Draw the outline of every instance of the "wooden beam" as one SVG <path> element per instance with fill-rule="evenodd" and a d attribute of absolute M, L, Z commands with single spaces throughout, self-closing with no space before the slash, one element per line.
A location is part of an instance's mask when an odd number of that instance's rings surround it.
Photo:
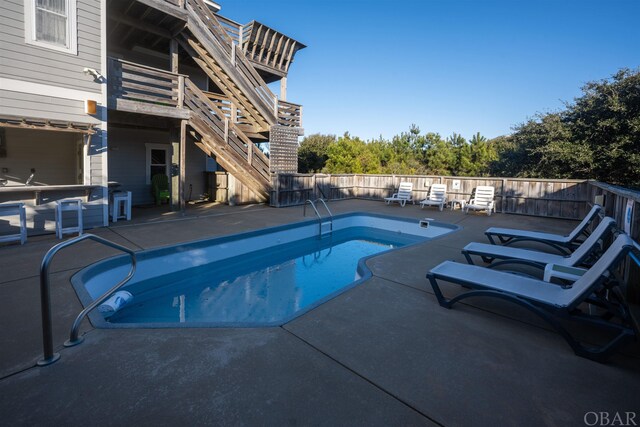
<path fill-rule="evenodd" d="M 264 55 L 264 52 L 268 36 L 270 31 L 269 32 L 270 29 L 265 27 L 265 30 L 263 38 L 262 43 L 260 43 L 261 47 L 259 54 L 259 60 L 261 63 Z"/>
<path fill-rule="evenodd" d="M 109 98 L 108 107 L 110 109 L 127 112 L 152 115 L 182 119 L 188 119 L 190 116 L 190 112 L 186 109 L 181 109 L 173 107 L 165 107 L 147 103 L 121 99 L 117 99 Z"/>
<path fill-rule="evenodd" d="M 172 5 L 164 0 L 137 0 L 138 2 L 165 13 L 175 17 L 184 21 L 188 21 L 188 14 L 186 10 L 177 6 Z"/>
<path fill-rule="evenodd" d="M 282 35 L 281 34 L 277 45 L 274 51 L 275 52 L 273 56 L 273 62 L 272 66 L 276 67 L 275 66 L 279 53 L 281 56 L 281 51 L 280 51 L 282 44 L 283 39 L 285 39 L 285 36 Z M 287 43 L 290 39 L 287 38 Z"/>
<path fill-rule="evenodd" d="M 280 55 L 280 60 L 277 66 L 278 68 L 282 68 L 283 62 L 284 61 L 286 56 L 285 52 L 287 51 L 289 44 L 291 41 L 291 39 L 287 39 L 285 46 L 284 46 Z"/>
<path fill-rule="evenodd" d="M 129 16 L 124 15 L 117 12 L 113 12 L 109 14 L 108 19 L 125 24 L 135 29 L 139 29 L 164 38 L 170 39 L 172 35 L 169 31 L 161 27 L 154 25 L 149 24 L 143 21 L 142 18 L 135 19 Z"/>
<path fill-rule="evenodd" d="M 277 35 L 278 34 L 274 32 L 271 37 L 271 38 L 265 59 L 264 60 L 265 64 L 269 64 L 271 54 L 273 53 L 273 46 Z"/>
<path fill-rule="evenodd" d="M 257 31 L 256 30 L 255 30 L 255 26 L 254 24 L 254 29 L 252 29 L 252 32 L 256 31 L 256 33 L 255 37 L 254 38 L 252 50 L 251 55 L 252 58 L 255 57 L 255 54 L 258 43 L 258 38 L 259 38 L 262 27 L 261 25 L 258 26 Z"/>

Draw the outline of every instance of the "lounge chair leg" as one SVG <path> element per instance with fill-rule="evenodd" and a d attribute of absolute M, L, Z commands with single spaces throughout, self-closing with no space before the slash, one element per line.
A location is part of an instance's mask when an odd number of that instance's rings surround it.
<path fill-rule="evenodd" d="M 475 265 L 468 251 L 464 250 L 463 249 L 461 253 L 465 256 L 465 257 L 469 265 Z"/>
<path fill-rule="evenodd" d="M 483 256 L 481 256 L 481 260 L 482 259 L 484 263 L 489 264 L 491 264 L 493 262 L 494 258 Z"/>
<path fill-rule="evenodd" d="M 516 304 L 531 311 L 539 316 L 557 331 L 562 336 L 572 349 L 576 355 L 583 357 L 602 363 L 606 361 L 617 347 L 623 343 L 629 338 L 635 335 L 633 329 L 620 325 L 620 333 L 614 338 L 601 347 L 586 347 L 579 342 L 557 321 L 546 312 L 532 304 L 520 298 L 497 291 L 487 290 L 474 290 L 466 292 L 448 300 L 444 297 L 440 289 L 434 274 L 428 272 L 427 277 L 430 282 L 440 306 L 450 309 L 457 302 L 470 297 L 496 297 Z"/>

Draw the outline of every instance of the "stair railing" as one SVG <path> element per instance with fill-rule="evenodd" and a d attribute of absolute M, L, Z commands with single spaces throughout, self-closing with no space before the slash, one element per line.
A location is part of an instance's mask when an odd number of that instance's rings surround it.
<path fill-rule="evenodd" d="M 252 169 L 254 171 L 259 174 L 264 182 L 270 182 L 269 160 L 260 150 L 255 148 L 253 143 L 236 124 L 229 120 L 225 113 L 204 93 L 189 79 L 185 79 L 185 106 L 198 115 L 202 122 L 211 128 L 214 134 L 218 136 L 230 150 L 233 150 L 238 156 L 242 156 Z"/>
<path fill-rule="evenodd" d="M 214 14 L 208 8 L 202 0 L 187 0 L 185 3 L 187 9 L 195 19 L 199 20 L 211 35 L 222 48 L 230 61 L 251 85 L 260 99 L 268 106 L 271 112 L 276 119 L 278 113 L 277 109 L 278 103 L 277 96 L 272 92 L 259 74 L 245 56 L 241 49 L 234 49 L 235 44 L 233 40 Z"/>

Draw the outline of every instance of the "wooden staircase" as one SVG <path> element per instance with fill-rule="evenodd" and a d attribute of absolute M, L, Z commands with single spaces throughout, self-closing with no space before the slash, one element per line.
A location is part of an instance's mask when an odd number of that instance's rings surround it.
<path fill-rule="evenodd" d="M 271 183 L 269 160 L 255 145 L 237 125 L 231 121 L 223 111 L 203 92 L 192 82 L 187 78 L 185 84 L 184 106 L 191 111 L 190 118 L 188 122 L 195 132 L 196 144 L 208 154 L 216 157 L 218 163 L 254 192 L 264 201 L 268 200 Z"/>
<path fill-rule="evenodd" d="M 270 126 L 277 124 L 277 116 L 278 104 L 277 96 L 270 91 L 267 85 L 231 38 L 215 16 L 207 7 L 202 0 L 187 0 L 185 5 L 188 13 L 187 31 L 182 31 L 177 37 L 180 44 L 209 77 L 233 103 L 242 109 L 246 117 L 252 118 L 258 132 L 269 131 Z"/>

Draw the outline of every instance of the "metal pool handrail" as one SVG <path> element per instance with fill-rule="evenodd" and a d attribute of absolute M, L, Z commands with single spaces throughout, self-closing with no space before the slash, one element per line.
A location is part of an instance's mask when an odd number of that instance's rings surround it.
<path fill-rule="evenodd" d="M 319 198 L 314 201 L 307 199 L 305 202 L 303 209 L 303 216 L 306 216 L 306 207 L 307 203 L 311 205 L 315 212 L 319 220 L 319 236 L 322 237 L 322 228 L 323 224 L 322 218 L 316 206 L 315 202 L 320 201 L 324 206 L 329 216 L 329 221 L 330 229 L 329 233 L 331 233 L 333 229 L 333 216 L 324 199 Z"/>
<path fill-rule="evenodd" d="M 49 276 L 49 267 L 55 255 L 61 250 L 84 240 L 89 239 L 129 254 L 131 258 L 131 268 L 128 275 L 116 285 L 84 309 L 75 320 L 70 333 L 70 338 L 65 344 L 65 346 L 72 346 L 80 343 L 83 339 L 78 339 L 78 328 L 83 318 L 93 309 L 104 301 L 114 292 L 130 280 L 134 275 L 136 268 L 136 259 L 135 252 L 125 247 L 105 239 L 92 234 L 86 234 L 60 243 L 51 248 L 45 255 L 41 264 L 40 273 L 40 282 L 41 304 L 43 339 L 43 347 L 44 357 L 36 363 L 39 366 L 45 366 L 55 362 L 60 358 L 60 354 L 53 351 L 53 341 Z"/>

